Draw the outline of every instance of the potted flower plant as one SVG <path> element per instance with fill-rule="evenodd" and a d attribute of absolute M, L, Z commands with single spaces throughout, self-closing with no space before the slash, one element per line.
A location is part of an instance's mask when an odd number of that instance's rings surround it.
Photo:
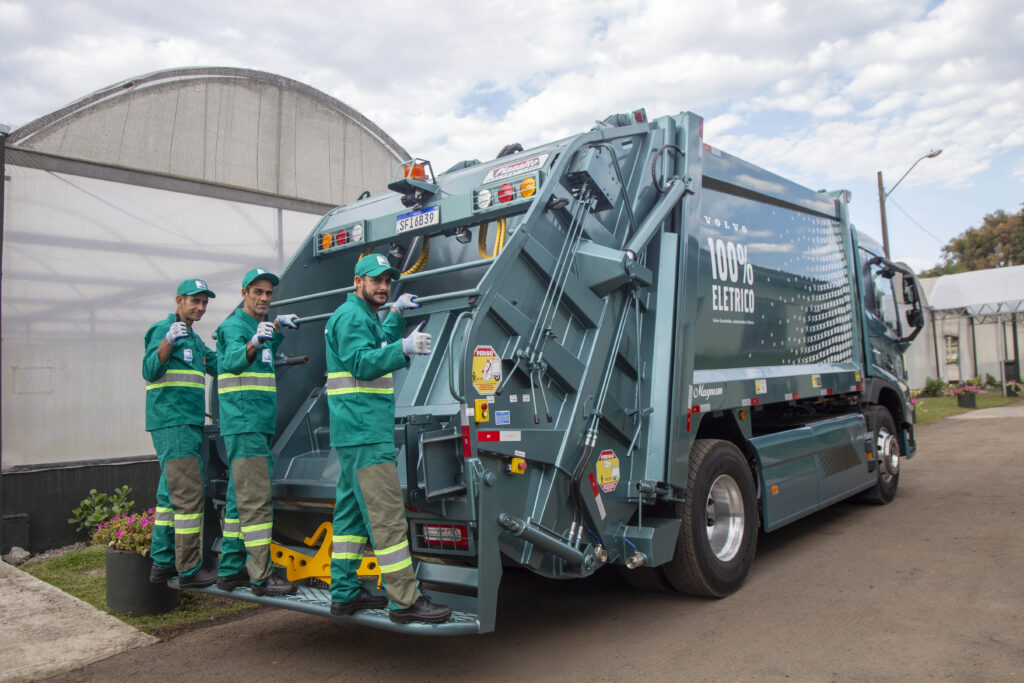
<path fill-rule="evenodd" d="M 959 407 L 968 408 L 977 408 L 976 398 L 980 390 L 978 387 L 968 384 L 953 387 L 952 391 Z"/>
<path fill-rule="evenodd" d="M 155 514 L 155 508 L 142 513 L 122 513 L 97 526 L 92 534 L 92 544 L 107 546 L 106 563 L 106 600 L 108 609 L 115 612 L 124 612 L 132 617 L 169 611 L 177 606 L 178 592 L 162 584 L 150 584 L 149 577 L 152 562 L 149 553 Z"/>

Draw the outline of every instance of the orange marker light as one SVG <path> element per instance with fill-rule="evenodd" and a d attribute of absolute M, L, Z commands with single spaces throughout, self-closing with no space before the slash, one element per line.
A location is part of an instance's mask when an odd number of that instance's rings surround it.
<path fill-rule="evenodd" d="M 331 233 L 326 233 L 321 236 L 320 245 L 321 250 L 326 250 L 330 248 L 333 244 L 333 239 Z"/>
<path fill-rule="evenodd" d="M 772 485 L 771 490 L 772 495 L 774 495 L 778 494 L 779 489 L 777 485 Z"/>
<path fill-rule="evenodd" d="M 532 177 L 527 177 L 520 183 L 520 194 L 524 197 L 530 197 L 534 195 L 536 191 L 536 180 Z"/>

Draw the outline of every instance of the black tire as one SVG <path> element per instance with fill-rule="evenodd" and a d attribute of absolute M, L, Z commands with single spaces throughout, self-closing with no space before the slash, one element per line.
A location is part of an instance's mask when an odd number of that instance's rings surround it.
<path fill-rule="evenodd" d="M 898 434 L 893 418 L 886 408 L 879 406 L 872 406 L 867 411 L 868 425 L 874 434 L 873 443 L 873 456 L 876 462 L 877 481 L 874 486 L 860 494 L 860 500 L 868 503 L 880 505 L 888 504 L 896 497 L 899 481 L 899 460 L 901 456 Z"/>
<path fill-rule="evenodd" d="M 712 597 L 726 597 L 741 587 L 751 569 L 756 549 L 759 521 L 755 487 L 749 465 L 737 447 L 729 441 L 704 439 L 695 442 L 690 454 L 687 494 L 684 502 L 677 505 L 677 513 L 682 520 L 674 558 L 662 567 L 665 578 L 675 590 L 694 595 Z M 721 521 L 727 511 L 726 522 Z"/>
<path fill-rule="evenodd" d="M 635 588 L 648 591 L 661 592 L 672 590 L 672 586 L 667 581 L 662 571 L 661 567 L 649 567 L 645 566 L 634 569 L 630 569 L 619 564 L 619 572 L 629 585 Z"/>

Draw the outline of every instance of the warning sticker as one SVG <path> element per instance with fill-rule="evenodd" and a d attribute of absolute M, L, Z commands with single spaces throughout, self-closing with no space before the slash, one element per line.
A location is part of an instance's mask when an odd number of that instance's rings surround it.
<path fill-rule="evenodd" d="M 613 492 L 616 488 L 620 478 L 620 466 L 619 459 L 612 450 L 605 450 L 600 453 L 596 466 L 596 479 L 602 491 L 607 492 Z"/>
<path fill-rule="evenodd" d="M 500 383 L 502 376 L 501 359 L 491 346 L 477 346 L 474 350 L 472 361 L 472 383 L 477 392 L 483 395 L 493 395 Z"/>

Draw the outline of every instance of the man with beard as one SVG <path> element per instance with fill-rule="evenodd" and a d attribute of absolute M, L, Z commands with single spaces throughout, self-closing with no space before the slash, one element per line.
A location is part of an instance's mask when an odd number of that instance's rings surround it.
<path fill-rule="evenodd" d="M 422 323 L 403 340 L 400 336 L 405 324 L 402 311 L 419 307 L 414 294 L 403 294 L 393 305 L 382 323 L 376 312 L 388 301 L 392 282 L 401 276 L 383 255 L 371 254 L 360 259 L 355 268 L 354 291 L 332 315 L 325 327 L 331 445 L 339 458 L 340 470 L 334 513 L 331 571 L 331 614 L 337 616 L 348 615 L 365 608 L 383 608 L 390 601 L 389 619 L 396 623 L 442 623 L 451 616 L 451 608 L 433 603 L 418 591 L 407 534 L 408 528 L 398 476 L 394 438 L 394 390 L 391 372 L 409 365 L 411 354 L 430 354 L 430 335 L 421 331 Z M 361 586 L 357 574 L 367 540 L 372 544 L 388 598 L 374 595 Z"/>

